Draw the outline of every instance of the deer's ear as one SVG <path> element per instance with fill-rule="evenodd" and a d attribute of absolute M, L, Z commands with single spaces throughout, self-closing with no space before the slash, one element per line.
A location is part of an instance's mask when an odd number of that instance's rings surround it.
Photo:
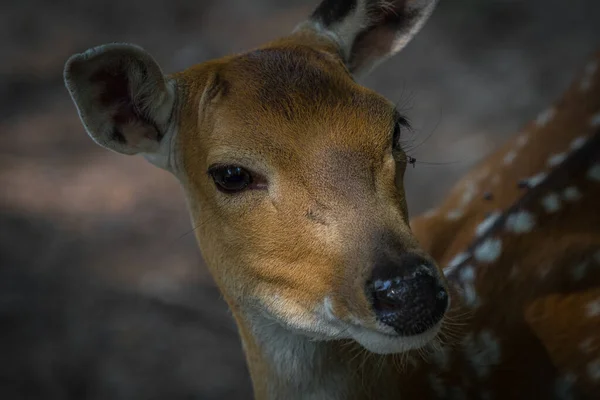
<path fill-rule="evenodd" d="M 402 49 L 420 29 L 432 12 L 438 0 L 323 0 L 309 19 L 297 27 L 296 31 L 305 30 L 311 30 L 322 36 L 326 36 L 336 44 L 342 57 L 348 68 L 355 76 L 367 73 L 378 64 Z"/>
<path fill-rule="evenodd" d="M 83 53 L 74 55 L 66 63 L 64 73 L 65 83 L 76 106 L 84 126 L 90 136 L 100 145 L 116 152 L 126 154 L 144 153 L 155 156 L 166 151 L 164 144 L 169 127 L 175 99 L 174 86 L 166 79 L 158 65 L 148 53 L 136 46 L 128 44 L 111 44 L 93 48 Z"/>

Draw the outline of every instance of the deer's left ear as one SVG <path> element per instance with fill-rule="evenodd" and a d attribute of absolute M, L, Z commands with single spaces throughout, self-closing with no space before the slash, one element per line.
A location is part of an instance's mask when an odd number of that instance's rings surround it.
<path fill-rule="evenodd" d="M 339 49 L 340 55 L 351 72 L 356 75 L 366 74 L 381 62 L 401 50 L 421 28 L 432 12 L 438 0 L 323 0 L 313 13 L 309 19 L 298 26 L 295 31 L 311 30 L 322 36 L 326 36 L 336 44 Z"/>

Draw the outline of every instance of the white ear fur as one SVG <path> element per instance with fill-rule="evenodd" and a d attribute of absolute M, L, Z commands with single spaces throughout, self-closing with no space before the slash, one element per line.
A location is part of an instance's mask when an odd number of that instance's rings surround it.
<path fill-rule="evenodd" d="M 109 44 L 90 49 L 83 53 L 73 55 L 66 63 L 64 73 L 65 84 L 77 108 L 80 117 L 86 130 L 95 142 L 113 151 L 124 154 L 143 154 L 157 166 L 168 169 L 174 125 L 172 118 L 175 102 L 175 86 L 165 78 L 159 66 L 149 54 L 139 47 L 131 44 Z"/>
<path fill-rule="evenodd" d="M 422 27 L 434 10 L 438 0 L 323 0 L 313 13 L 309 19 L 298 26 L 295 31 L 310 30 L 328 38 L 336 44 L 342 58 L 351 72 L 356 75 L 363 75 L 369 72 L 380 63 L 401 50 L 414 36 Z"/>

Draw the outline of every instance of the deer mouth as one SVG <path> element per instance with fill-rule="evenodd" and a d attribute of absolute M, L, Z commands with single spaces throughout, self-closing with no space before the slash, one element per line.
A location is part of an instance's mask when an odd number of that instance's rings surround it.
<path fill-rule="evenodd" d="M 435 339 L 441 329 L 442 323 L 442 319 L 429 328 L 420 333 L 409 336 L 400 335 L 393 330 L 386 326 L 378 326 L 374 329 L 369 328 L 362 326 L 353 326 L 348 330 L 354 340 L 367 350 L 377 354 L 396 354 L 423 347 Z"/>

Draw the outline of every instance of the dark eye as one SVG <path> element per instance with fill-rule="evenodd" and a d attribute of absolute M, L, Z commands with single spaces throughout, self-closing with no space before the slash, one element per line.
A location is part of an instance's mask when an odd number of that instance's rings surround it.
<path fill-rule="evenodd" d="M 234 193 L 242 191 L 252 184 L 253 179 L 251 173 L 242 167 L 230 165 L 218 166 L 211 167 L 208 171 L 217 186 L 218 189 L 226 193 Z"/>
<path fill-rule="evenodd" d="M 400 148 L 401 146 L 400 140 L 401 138 L 402 131 L 405 129 L 410 129 L 410 125 L 408 121 L 405 117 L 399 116 L 397 116 L 394 126 L 392 139 L 393 147 L 396 148 Z"/>
<path fill-rule="evenodd" d="M 395 123 L 394 125 L 393 136 L 392 142 L 394 147 L 397 147 L 399 144 L 400 137 L 402 129 L 399 123 Z"/>

